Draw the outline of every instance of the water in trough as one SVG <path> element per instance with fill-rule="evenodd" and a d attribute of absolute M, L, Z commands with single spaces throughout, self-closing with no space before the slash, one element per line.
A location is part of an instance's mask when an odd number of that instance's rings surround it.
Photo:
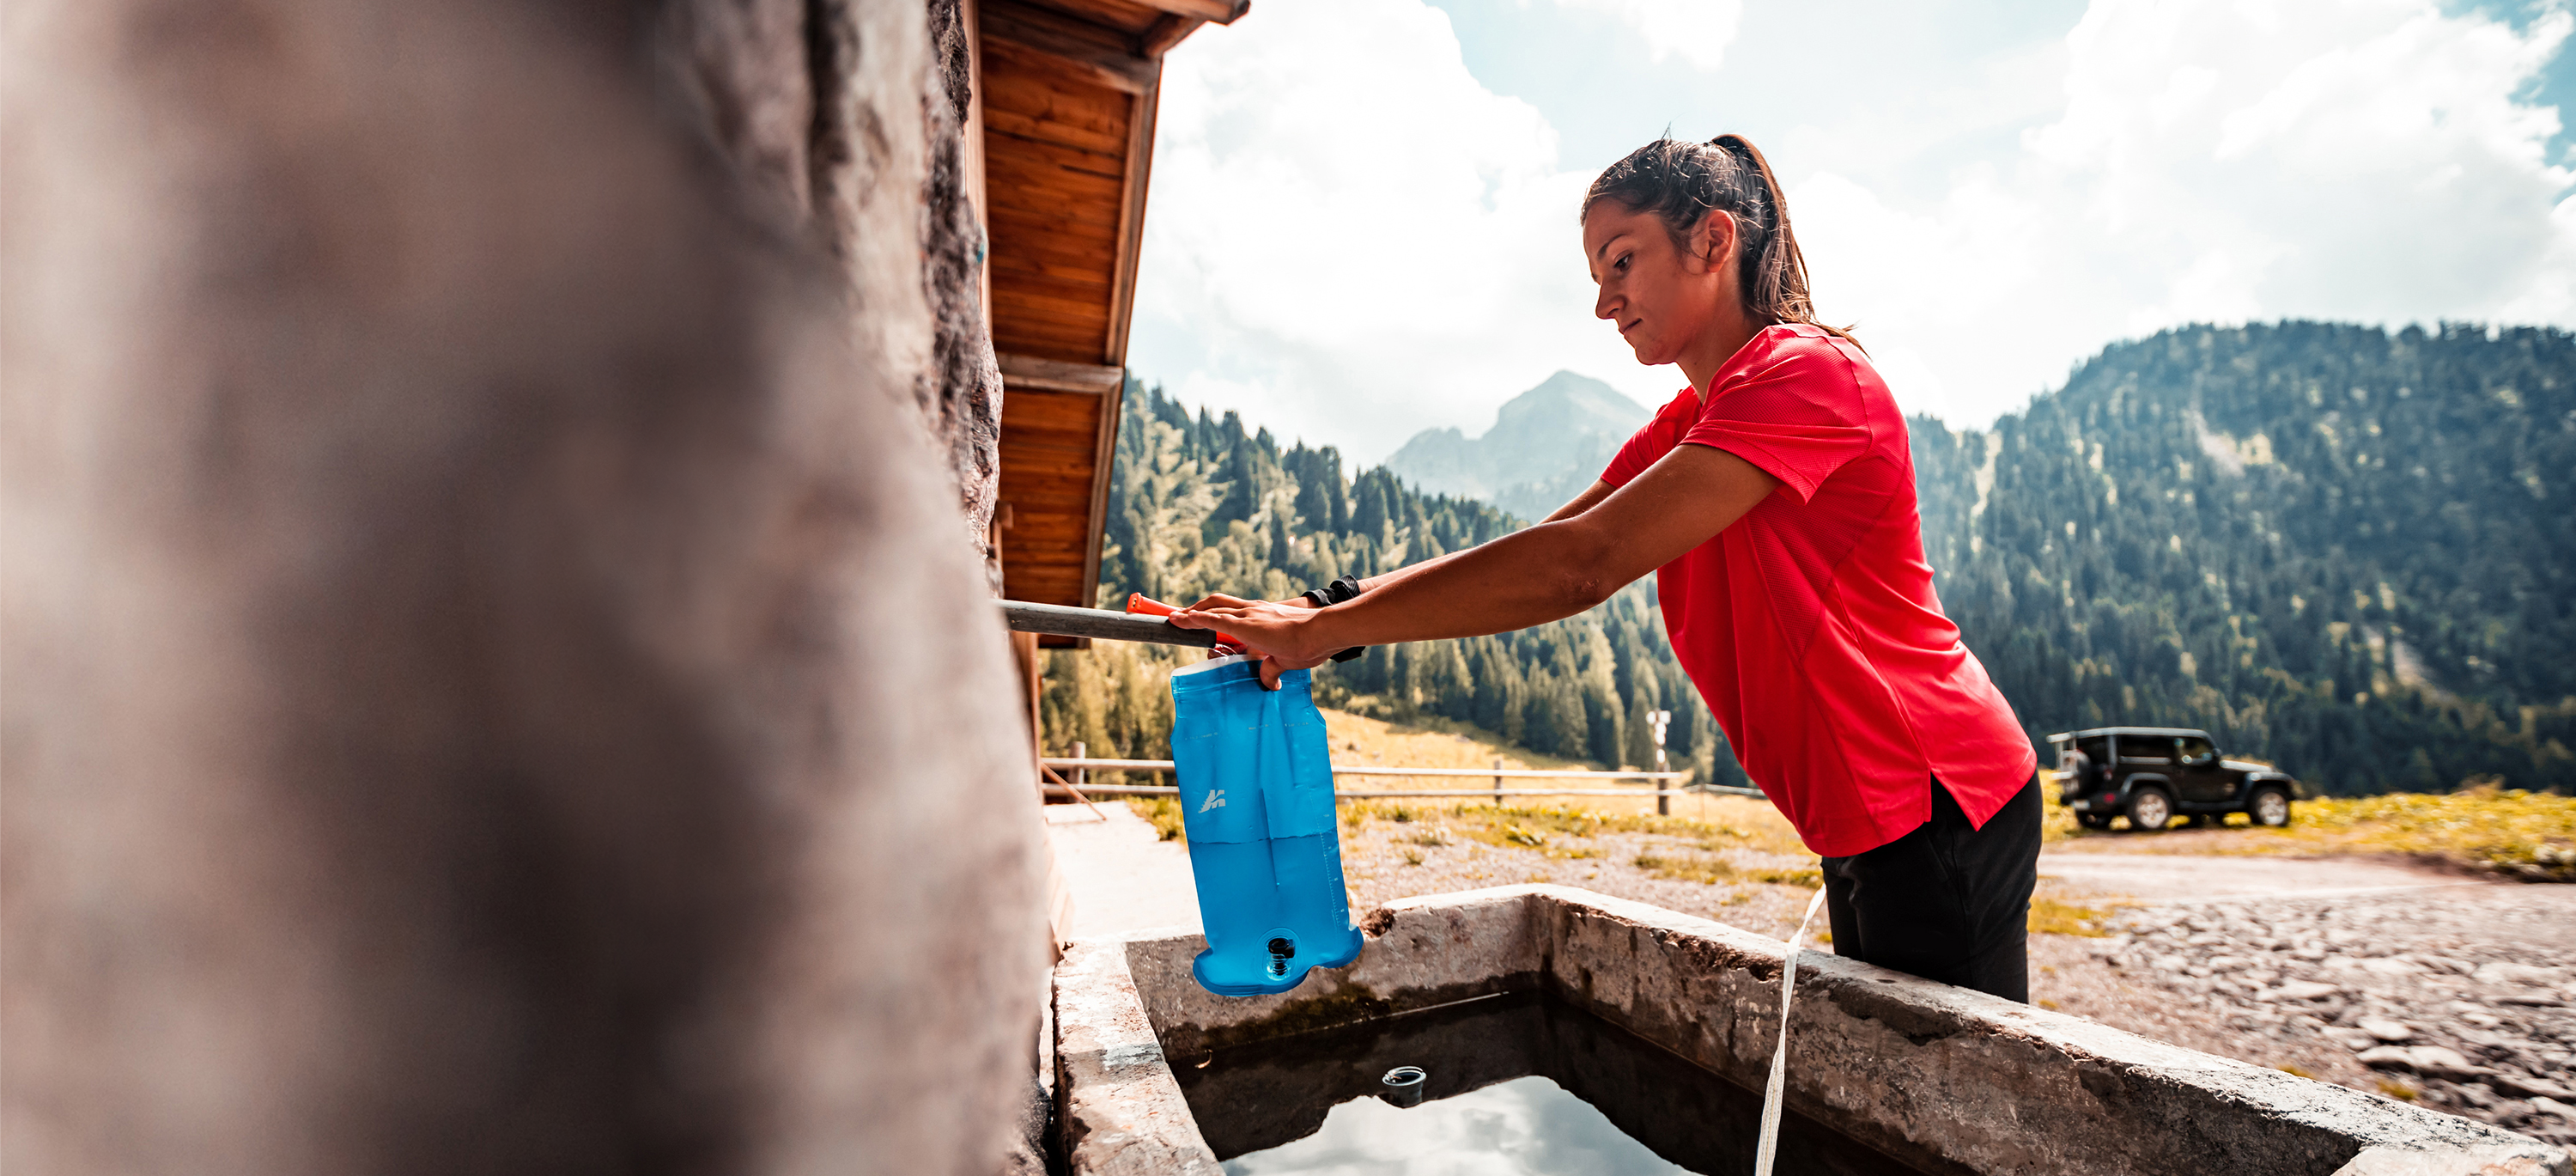
<path fill-rule="evenodd" d="M 1285 1174 L 1575 1173 L 1628 1176 L 1685 1172 L 1721 1176 L 1751 1171 L 1761 1110 L 1761 1097 L 1571 1006 L 1532 994 L 1511 994 L 1299 1036 L 1250 1043 L 1171 1061 L 1206 1140 L 1233 1176 Z M 1778 1173 L 1847 1176 L 1916 1175 L 1918 1171 L 1793 1113 L 1784 1118 Z M 1384 1075 L 1402 1065 L 1426 1071 L 1418 1106 L 1385 1097 Z"/>

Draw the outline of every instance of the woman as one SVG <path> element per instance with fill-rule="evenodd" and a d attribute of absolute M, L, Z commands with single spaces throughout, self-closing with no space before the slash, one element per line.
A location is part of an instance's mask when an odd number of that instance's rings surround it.
<path fill-rule="evenodd" d="M 1599 292 L 1596 305 L 1646 365 L 1677 364 L 1691 383 L 1630 439 L 1596 483 L 1537 527 L 1361 582 L 1343 582 L 1329 598 L 1267 603 L 1213 596 L 1170 618 L 1181 627 L 1224 629 L 1263 655 L 1265 682 L 1354 646 L 1479 635 L 1528 627 L 1585 611 L 1653 569 L 1672 645 L 1744 764 L 1822 862 L 1834 949 L 1847 956 L 2017 1000 L 2027 1000 L 2026 918 L 2041 830 L 2035 754 L 2012 712 L 1938 606 L 1923 552 L 1905 419 L 1850 335 L 1815 322 L 1804 268 L 1775 177 L 1751 143 L 1730 134 L 1706 144 L 1659 140 L 1610 167 L 1591 187 L 1582 210 L 1583 248 Z"/>

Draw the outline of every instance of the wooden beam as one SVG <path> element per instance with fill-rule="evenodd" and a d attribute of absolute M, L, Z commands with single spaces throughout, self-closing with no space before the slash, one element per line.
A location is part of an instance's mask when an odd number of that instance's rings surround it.
<path fill-rule="evenodd" d="M 1017 388 L 1114 396 L 1120 392 L 1124 378 L 1123 370 L 1115 366 L 1079 364 L 1015 354 L 999 354 L 997 358 L 1007 389 Z"/>
<path fill-rule="evenodd" d="M 1148 89 L 1159 69 L 1158 63 L 1137 54 L 1128 38 L 1113 30 L 1022 4 L 996 2 L 987 4 L 981 11 L 981 29 L 988 50 L 997 60 L 1016 52 L 1031 52 L 1071 64 L 1096 82 L 1133 95 Z"/>
<path fill-rule="evenodd" d="M 1115 460 L 1115 447 L 1123 401 L 1124 373 L 1122 368 L 1119 385 L 1103 396 L 1099 415 L 1094 475 L 1087 515 L 1089 522 L 1080 585 L 1081 598 L 1086 602 L 1096 599 L 1107 523 L 1106 512 Z"/>
<path fill-rule="evenodd" d="M 1151 61 L 1152 75 L 1147 87 L 1134 98 L 1120 214 L 1107 337 L 1103 346 L 1103 361 L 1110 365 L 1123 367 L 1130 332 L 1152 158 L 1162 62 L 1158 56 Z"/>
<path fill-rule="evenodd" d="M 1248 12 L 1252 0 L 1136 0 L 1147 7 L 1167 13 L 1222 24 L 1230 24 Z"/>
<path fill-rule="evenodd" d="M 1145 57 L 1157 59 L 1205 23 L 1201 18 L 1165 13 L 1140 38 L 1140 50 Z"/>

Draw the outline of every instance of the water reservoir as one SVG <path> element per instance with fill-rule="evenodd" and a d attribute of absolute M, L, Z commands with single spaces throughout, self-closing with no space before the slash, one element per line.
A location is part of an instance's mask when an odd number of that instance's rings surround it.
<path fill-rule="evenodd" d="M 1290 1037 L 1237 1045 L 1171 1061 L 1188 1104 L 1211 1148 L 1233 1176 L 1315 1173 L 1489 1172 L 1605 1176 L 1730 1175 L 1752 1169 L 1760 1096 L 1561 1001 L 1533 993 L 1511 993 Z M 1793 1114 L 1784 1121 L 1779 1172 L 1861 1176 L 1913 1176 L 1921 1172 Z M 1406 1065 L 1425 1071 L 1420 1105 L 1402 1109 L 1388 1096 L 1385 1074 Z"/>

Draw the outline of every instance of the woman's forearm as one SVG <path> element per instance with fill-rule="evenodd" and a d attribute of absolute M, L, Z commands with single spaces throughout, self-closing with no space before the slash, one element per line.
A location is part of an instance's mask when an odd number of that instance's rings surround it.
<path fill-rule="evenodd" d="M 1338 647 L 1489 634 L 1529 627 L 1579 613 L 1599 603 L 1625 582 L 1607 583 L 1598 571 L 1601 554 L 1597 540 L 1563 524 L 1542 524 L 1474 547 L 1427 560 L 1363 582 L 1364 594 L 1317 614 L 1312 622 Z"/>
<path fill-rule="evenodd" d="M 1373 592 L 1403 581 L 1429 569 L 1441 566 L 1474 549 L 1470 548 L 1441 555 L 1358 581 L 1363 592 Z M 1597 481 L 1574 499 L 1548 516 L 1545 522 L 1554 522 L 1580 515 L 1614 491 L 1606 482 Z"/>
<path fill-rule="evenodd" d="M 1778 485 L 1771 476 L 1729 452 L 1684 444 L 1614 494 L 1604 485 L 1572 504 L 1538 526 L 1371 580 L 1360 597 L 1323 609 L 1215 596 L 1172 615 L 1176 626 L 1230 632 L 1276 666 L 1314 666 L 1337 651 L 1356 646 L 1482 635 L 1524 628 L 1573 615 L 1599 603 L 1620 587 L 1679 556 L 1732 524 Z"/>
<path fill-rule="evenodd" d="M 1363 593 L 1378 591 L 1401 582 L 1430 569 L 1441 566 L 1474 549 L 1470 548 L 1451 552 L 1360 580 L 1359 584 Z"/>
<path fill-rule="evenodd" d="M 1679 447 L 1621 490 L 1599 483 L 1540 525 L 1416 567 L 1348 602 L 1315 613 L 1305 622 L 1331 648 L 1490 634 L 1532 626 L 1578 614 L 1732 524 L 1776 487 L 1776 480 L 1732 453 L 1693 445 Z"/>

